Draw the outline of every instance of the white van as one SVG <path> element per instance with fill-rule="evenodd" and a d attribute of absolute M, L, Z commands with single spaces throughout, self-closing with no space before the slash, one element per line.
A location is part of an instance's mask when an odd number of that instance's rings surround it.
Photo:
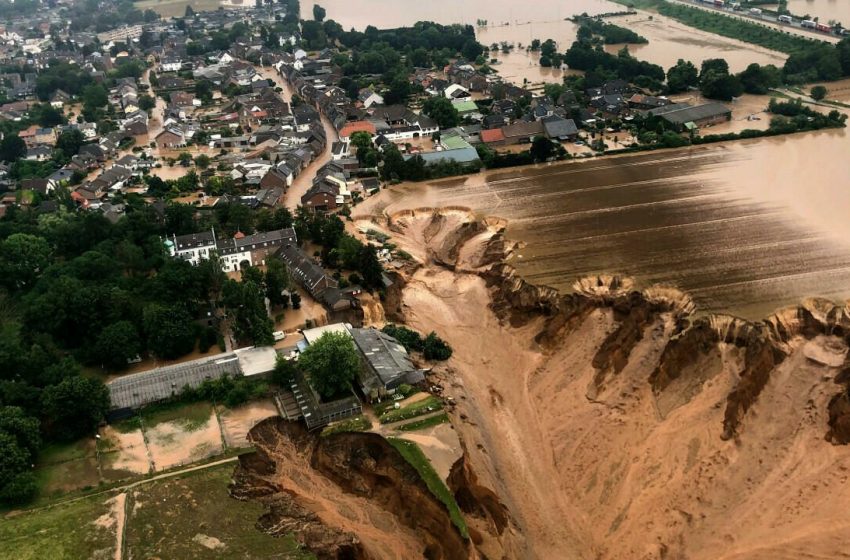
<path fill-rule="evenodd" d="M 281 331 L 274 331 L 273 333 L 273 337 L 276 342 L 285 339 L 286 335 L 285 332 Z"/>

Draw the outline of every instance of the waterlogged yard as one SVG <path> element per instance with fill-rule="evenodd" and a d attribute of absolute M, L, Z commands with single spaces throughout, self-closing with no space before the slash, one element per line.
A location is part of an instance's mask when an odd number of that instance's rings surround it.
<path fill-rule="evenodd" d="M 201 461 L 232 451 L 249 447 L 247 432 L 259 421 L 278 413 L 270 399 L 253 402 L 230 409 L 222 405 L 214 406 L 207 402 L 168 405 L 148 409 L 129 419 L 100 428 L 99 439 L 82 440 L 65 445 L 50 446 L 40 455 L 36 470 L 41 488 L 41 498 L 50 499 L 75 490 L 84 490 L 119 482 Z"/>

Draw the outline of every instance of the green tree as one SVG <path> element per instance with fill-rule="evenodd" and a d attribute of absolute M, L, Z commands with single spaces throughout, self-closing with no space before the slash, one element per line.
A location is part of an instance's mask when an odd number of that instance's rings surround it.
<path fill-rule="evenodd" d="M 819 101 L 825 99 L 828 93 L 828 91 L 826 87 L 822 85 L 816 85 L 811 88 L 810 92 L 810 96 L 814 99 Z"/>
<path fill-rule="evenodd" d="M 50 262 L 51 250 L 50 245 L 43 237 L 22 233 L 14 233 L 0 243 L 0 271 L 2 271 L 3 281 L 11 287 L 22 289 L 31 286 L 35 280 L 44 270 Z"/>
<path fill-rule="evenodd" d="M 24 503 L 35 495 L 35 489 L 32 484 L 33 479 L 29 477 L 29 484 L 27 484 L 27 475 L 33 476 L 28 472 L 35 457 L 22 446 L 13 435 L 0 430 L 0 501 L 7 504 L 14 505 Z"/>
<path fill-rule="evenodd" d="M 311 384 L 322 397 L 328 399 L 345 394 L 350 391 L 351 385 L 361 370 L 361 363 L 359 354 L 351 337 L 346 333 L 329 332 L 324 334 L 307 348 L 299 357 L 299 366 L 309 377 Z"/>
<path fill-rule="evenodd" d="M 284 387 L 288 387 L 290 383 L 295 377 L 297 372 L 297 368 L 294 361 L 285 359 L 282 355 L 278 355 L 276 359 L 276 364 L 271 376 L 272 383 Z"/>
<path fill-rule="evenodd" d="M 129 359 L 133 358 L 141 352 L 141 347 L 139 333 L 133 324 L 128 321 L 119 321 L 108 326 L 100 333 L 95 344 L 96 351 L 103 365 L 110 370 L 121 370 L 127 367 Z"/>
<path fill-rule="evenodd" d="M 744 92 L 761 95 L 766 94 L 769 89 L 777 87 L 781 81 L 781 73 L 779 69 L 772 65 L 768 65 L 762 66 L 756 63 L 747 66 L 745 70 L 738 75 L 742 87 Z"/>
<path fill-rule="evenodd" d="M 67 129 L 61 133 L 57 139 L 56 148 L 62 152 L 65 157 L 70 158 L 77 154 L 80 148 L 84 143 L 85 139 L 83 133 L 78 129 Z"/>
<path fill-rule="evenodd" d="M 359 252 L 357 269 L 363 279 L 364 287 L 371 289 L 379 289 L 383 287 L 383 269 L 377 257 L 377 249 L 373 246 L 368 244 L 362 246 Z"/>
<path fill-rule="evenodd" d="M 426 360 L 446 360 L 450 358 L 452 354 L 452 348 L 432 331 L 425 338 L 423 342 L 423 354 Z"/>
<path fill-rule="evenodd" d="M 726 101 L 730 101 L 735 97 L 739 97 L 743 92 L 743 85 L 738 77 L 730 74 L 723 74 L 713 70 L 701 74 L 700 81 L 700 87 L 702 95 L 708 98 Z"/>
<path fill-rule="evenodd" d="M 151 96 L 146 94 L 139 95 L 139 108 L 142 110 L 147 112 L 152 110 L 156 107 L 156 103 L 155 99 Z"/>
<path fill-rule="evenodd" d="M 211 162 L 211 158 L 205 154 L 200 154 L 194 158 L 194 162 L 196 166 L 200 169 L 204 169 L 208 168 Z"/>
<path fill-rule="evenodd" d="M 67 441 L 75 439 L 91 434 L 104 417 L 110 406 L 109 391 L 101 380 L 77 376 L 73 376 L 65 379 L 56 385 L 50 386 L 45 389 L 42 396 L 42 403 L 45 415 L 49 422 L 48 431 L 56 438 Z"/>
<path fill-rule="evenodd" d="M 106 105 L 108 101 L 108 92 L 101 84 L 91 84 L 84 89 L 82 95 L 83 104 L 88 108 L 93 109 L 98 109 Z"/>
<path fill-rule="evenodd" d="M 27 147 L 23 139 L 22 139 L 16 134 L 7 134 L 0 142 L 0 160 L 11 163 L 25 156 L 27 151 Z"/>
<path fill-rule="evenodd" d="M 319 5 L 314 3 L 313 8 L 313 14 L 314 20 L 319 22 L 323 21 L 326 15 L 326 10 Z"/>
<path fill-rule="evenodd" d="M 542 162 L 555 155 L 557 149 L 557 145 L 547 138 L 543 136 L 536 136 L 533 140 L 530 152 L 535 161 Z"/>
<path fill-rule="evenodd" d="M 222 302 L 232 320 L 231 325 L 234 336 L 240 340 L 250 340 L 256 347 L 274 344 L 273 331 L 273 321 L 269 318 L 265 304 L 265 293 L 261 285 L 249 279 L 244 279 L 241 283 L 231 279 L 225 283 L 222 292 Z"/>
<path fill-rule="evenodd" d="M 193 351 L 195 346 L 196 334 L 195 325 L 190 315 L 180 307 L 165 307 L 151 303 L 143 311 L 143 328 L 149 350 L 162 359 L 174 359 Z"/>
<path fill-rule="evenodd" d="M 449 99 L 441 96 L 432 96 L 427 99 L 423 105 L 422 111 L 437 122 L 440 128 L 449 128 L 457 126 L 460 122 L 460 118 L 458 112 Z"/>
<path fill-rule="evenodd" d="M 0 433 L 5 433 L 15 437 L 17 444 L 29 452 L 31 456 L 35 456 L 41 445 L 40 423 L 37 419 L 26 415 L 22 408 L 15 406 L 2 406 L 0 409 Z"/>
<path fill-rule="evenodd" d="M 364 149 L 371 148 L 373 145 L 371 135 L 367 132 L 363 131 L 359 131 L 352 134 L 350 138 L 350 144 L 359 150 Z"/>
<path fill-rule="evenodd" d="M 266 291 L 266 296 L 272 306 L 281 306 L 285 305 L 287 297 L 282 293 L 289 288 L 289 275 L 286 267 L 280 259 L 276 258 L 271 258 L 267 260 L 266 269 L 264 280 Z"/>
<path fill-rule="evenodd" d="M 686 91 L 691 87 L 695 87 L 699 85 L 698 72 L 695 66 L 689 61 L 683 59 L 679 59 L 676 65 L 670 68 L 667 73 L 667 82 L 669 93 L 677 93 Z"/>

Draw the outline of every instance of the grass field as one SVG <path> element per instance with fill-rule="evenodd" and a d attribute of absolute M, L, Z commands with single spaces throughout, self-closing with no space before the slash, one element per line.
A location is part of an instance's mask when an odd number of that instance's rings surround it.
<path fill-rule="evenodd" d="M 237 501 L 228 495 L 227 489 L 234 465 L 221 466 L 193 472 L 184 477 L 155 481 L 134 490 L 128 501 L 128 513 L 126 537 L 126 558 L 178 558 L 188 560 L 212 558 L 221 559 L 304 559 L 313 557 L 300 550 L 293 538 L 274 538 L 257 530 L 254 525 L 265 509 L 259 503 Z"/>
<path fill-rule="evenodd" d="M 439 425 L 448 421 L 448 416 L 444 413 L 421 420 L 415 421 L 399 426 L 397 429 L 401 431 L 414 431 L 426 429 L 435 426 Z"/>
<path fill-rule="evenodd" d="M 151 9 L 164 17 L 181 17 L 185 15 L 186 6 L 191 4 L 194 11 L 215 11 L 220 5 L 220 0 L 141 0 L 133 3 L 136 8 L 143 11 L 147 9 Z"/>
<path fill-rule="evenodd" d="M 381 423 L 390 423 L 408 419 L 442 409 L 442 402 L 439 398 L 429 395 L 428 397 L 398 409 L 391 409 L 379 415 L 379 419 Z"/>
<path fill-rule="evenodd" d="M 419 473 L 431 492 L 442 502 L 446 505 L 453 523 L 457 526 L 463 538 L 469 538 L 468 528 L 454 497 L 417 444 L 397 438 L 388 438 L 387 440 Z"/>
<path fill-rule="evenodd" d="M 262 400 L 245 404 L 232 410 L 219 406 L 222 417 L 228 421 L 221 423 L 210 402 L 187 403 L 172 403 L 150 407 L 138 415 L 100 429 L 101 439 L 88 438 L 68 444 L 54 444 L 44 449 L 38 458 L 36 473 L 40 489 L 39 502 L 53 501 L 66 493 L 129 481 L 154 472 L 158 472 L 218 456 L 234 447 L 247 448 L 246 433 L 257 421 L 276 413 L 273 402 Z"/>
<path fill-rule="evenodd" d="M 371 426 L 370 422 L 363 416 L 358 416 L 346 420 L 334 423 L 328 426 L 320 433 L 323 438 L 336 433 L 349 432 L 359 432 L 368 430 Z"/>
<path fill-rule="evenodd" d="M 107 503 L 108 496 L 100 495 L 79 500 L 68 504 L 60 505 L 30 513 L 21 514 L 4 519 L 0 524 L 0 560 L 42 560 L 113 559 L 115 550 L 115 537 L 114 528 L 104 523 L 95 523 L 101 516 L 108 516 L 111 508 Z"/>

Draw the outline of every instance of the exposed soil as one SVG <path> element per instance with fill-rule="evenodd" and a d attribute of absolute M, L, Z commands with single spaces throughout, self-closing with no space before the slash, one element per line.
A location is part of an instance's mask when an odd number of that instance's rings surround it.
<path fill-rule="evenodd" d="M 438 560 L 466 559 L 476 557 L 470 546 L 452 523 L 444 505 L 435 498 L 412 466 L 380 435 L 364 433 L 344 433 L 322 438 L 308 432 L 299 424 L 273 417 L 260 423 L 249 434 L 258 451 L 241 457 L 230 493 L 234 498 L 258 500 L 268 506 L 268 511 L 257 523 L 258 529 L 273 535 L 294 533 L 299 541 L 320 559 L 403 559 L 424 558 Z"/>
<path fill-rule="evenodd" d="M 477 549 L 491 558 L 760 558 L 843 557 L 849 522 L 843 510 L 850 501 L 850 449 L 835 444 L 850 441 L 850 367 L 845 356 L 850 324 L 850 309 L 814 298 L 755 322 L 722 315 L 695 316 L 692 300 L 674 288 L 653 286 L 637 293 L 626 278 L 599 276 L 578 281 L 575 292 L 567 295 L 525 282 L 503 259 L 515 248 L 505 241 L 500 221 L 478 219 L 459 208 L 442 211 L 423 209 L 380 219 L 368 227 L 392 232 L 394 242 L 421 262 L 405 271 L 404 287 L 387 309 L 421 332 L 437 331 L 453 345 L 454 357 L 431 374 L 458 403 L 451 415 L 467 453 L 462 464 L 469 470 L 461 490 L 451 485 L 468 517 Z M 471 506 L 466 499 L 477 485 L 494 489 L 492 508 L 479 492 Z"/>

